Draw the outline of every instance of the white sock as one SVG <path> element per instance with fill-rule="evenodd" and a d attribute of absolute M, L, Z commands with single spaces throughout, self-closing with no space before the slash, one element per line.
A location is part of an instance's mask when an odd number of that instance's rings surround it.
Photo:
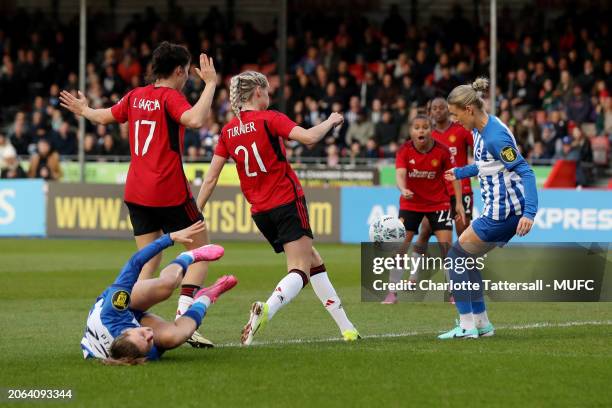
<path fill-rule="evenodd" d="M 353 325 L 349 320 L 343 308 L 341 301 L 329 279 L 327 272 L 323 271 L 311 276 L 310 281 L 314 291 L 326 309 L 330 314 L 338 326 L 341 332 L 354 329 Z"/>
<path fill-rule="evenodd" d="M 416 260 L 417 259 L 422 259 L 416 263 L 418 261 L 414 261 L 413 265 L 414 269 L 411 269 L 410 274 L 411 279 L 416 279 L 418 273 L 422 266 L 422 262 L 424 262 L 426 258 L 417 252 L 412 252 L 412 258 Z"/>
<path fill-rule="evenodd" d="M 210 307 L 211 303 L 211 301 L 209 297 L 205 295 L 203 295 L 195 299 L 193 303 L 199 302 L 197 303 L 203 303 L 206 307 L 207 310 Z"/>
<path fill-rule="evenodd" d="M 185 295 L 180 295 L 178 303 L 178 307 L 175 319 L 177 319 L 183 315 L 189 308 L 192 304 L 193 304 L 194 300 L 193 298 Z"/>
<path fill-rule="evenodd" d="M 389 275 L 389 279 L 390 283 L 397 283 L 401 281 L 405 271 L 401 269 L 396 268 L 391 270 Z"/>
<path fill-rule="evenodd" d="M 465 314 L 460 314 L 460 327 L 465 330 L 471 330 L 475 329 L 474 315 L 472 313 L 469 313 Z"/>
<path fill-rule="evenodd" d="M 268 320 L 271 320 L 272 318 L 279 309 L 290 302 L 300 291 L 304 287 L 304 282 L 302 277 L 299 273 L 291 271 L 277 284 L 277 286 L 275 290 L 266 302 L 269 308 L 268 315 Z"/>
<path fill-rule="evenodd" d="M 475 314 L 474 315 L 475 324 L 477 328 L 483 328 L 489 324 L 490 324 L 486 310 L 481 313 Z"/>

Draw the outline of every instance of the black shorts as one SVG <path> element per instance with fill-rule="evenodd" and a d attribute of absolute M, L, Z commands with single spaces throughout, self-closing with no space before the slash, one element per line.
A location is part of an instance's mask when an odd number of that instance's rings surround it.
<path fill-rule="evenodd" d="M 264 212 L 253 214 L 252 217 L 258 228 L 272 246 L 277 254 L 284 251 L 283 244 L 298 240 L 303 236 L 314 237 L 310 226 L 308 212 L 305 197 L 301 197 L 294 201 Z"/>
<path fill-rule="evenodd" d="M 419 212 L 407 210 L 400 210 L 399 214 L 399 218 L 404 224 L 406 231 L 411 231 L 418 234 L 419 226 L 424 218 L 426 216 L 433 232 L 440 230 L 448 230 L 452 231 L 453 227 L 450 208 L 449 210 L 444 210 L 428 212 Z"/>
<path fill-rule="evenodd" d="M 463 194 L 462 199 L 465 211 L 466 217 L 468 220 L 472 220 L 473 208 L 473 192 L 468 194 Z M 451 216 L 454 218 L 456 215 L 455 207 L 456 203 L 456 200 L 454 196 L 451 196 Z"/>
<path fill-rule="evenodd" d="M 204 219 L 202 215 L 198 209 L 194 198 L 189 198 L 183 205 L 167 207 L 151 207 L 125 202 L 128 208 L 133 229 L 134 236 L 143 235 L 161 230 L 165 233 L 177 231 L 186 228 L 196 222 Z"/>

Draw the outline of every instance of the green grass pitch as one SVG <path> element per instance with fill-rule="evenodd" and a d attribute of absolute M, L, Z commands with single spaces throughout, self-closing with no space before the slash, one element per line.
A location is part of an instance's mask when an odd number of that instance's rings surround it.
<path fill-rule="evenodd" d="M 265 300 L 284 272 L 284 257 L 277 255 L 264 243 L 227 243 L 225 257 L 211 268 L 209 281 L 224 273 L 237 274 L 240 284 L 210 309 L 200 331 L 223 347 L 203 351 L 184 346 L 166 353 L 162 361 L 135 367 L 110 367 L 82 359 L 79 344 L 88 311 L 97 295 L 109 284 L 135 247 L 131 241 L 59 240 L 0 240 L 0 387 L 6 395 L 6 388 L 70 388 L 74 397 L 71 402 L 52 402 L 53 406 L 104 407 L 124 406 L 137 407 L 304 407 L 507 406 L 559 406 L 612 407 L 612 303 L 491 303 L 490 316 L 498 328 L 496 337 L 476 340 L 442 342 L 435 339 L 436 332 L 450 328 L 456 315 L 450 305 L 439 303 L 403 303 L 391 306 L 360 302 L 358 245 L 318 245 L 347 312 L 366 339 L 352 344 L 331 340 L 340 336 L 333 322 L 309 287 L 277 316 L 256 338 L 259 345 L 246 349 L 236 346 L 252 300 Z M 153 310 L 168 319 L 174 316 L 176 296 Z M 39 402 L 9 403 L 4 399 L 0 406 L 44 406 Z M 181 249 L 177 246 L 166 251 L 164 261 L 169 261 Z"/>

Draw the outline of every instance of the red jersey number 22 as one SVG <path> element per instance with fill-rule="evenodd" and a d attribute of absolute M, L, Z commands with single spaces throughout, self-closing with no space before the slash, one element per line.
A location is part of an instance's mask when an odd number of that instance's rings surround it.
<path fill-rule="evenodd" d="M 244 163 L 246 175 L 249 177 L 255 177 L 259 174 L 255 171 L 251 172 L 249 168 L 249 152 L 247 147 L 241 145 L 236 147 L 234 152 L 238 157 L 239 152 L 243 151 L 245 156 Z M 259 154 L 255 141 L 251 145 L 252 151 L 261 172 L 267 173 L 267 170 Z"/>
<path fill-rule="evenodd" d="M 149 126 L 149 132 L 146 138 L 142 149 L 141 156 L 144 156 L 147 152 L 149 148 L 150 143 L 153 137 L 156 125 L 156 121 L 144 120 L 137 120 L 135 123 L 135 133 L 134 152 L 137 157 L 139 154 L 139 131 L 141 126 Z"/>

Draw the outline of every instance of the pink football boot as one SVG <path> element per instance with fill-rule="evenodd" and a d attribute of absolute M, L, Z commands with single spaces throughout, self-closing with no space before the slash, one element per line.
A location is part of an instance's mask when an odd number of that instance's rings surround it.
<path fill-rule="evenodd" d="M 181 253 L 191 256 L 194 260 L 194 262 L 207 261 L 215 261 L 221 258 L 224 254 L 224 249 L 222 246 L 214 244 L 208 244 L 195 249 Z"/>
<path fill-rule="evenodd" d="M 204 288 L 200 289 L 194 296 L 194 300 L 202 296 L 207 296 L 213 304 L 220 295 L 233 288 L 238 282 L 237 278 L 232 275 L 224 275 L 218 279 L 214 284 L 209 287 Z"/>

